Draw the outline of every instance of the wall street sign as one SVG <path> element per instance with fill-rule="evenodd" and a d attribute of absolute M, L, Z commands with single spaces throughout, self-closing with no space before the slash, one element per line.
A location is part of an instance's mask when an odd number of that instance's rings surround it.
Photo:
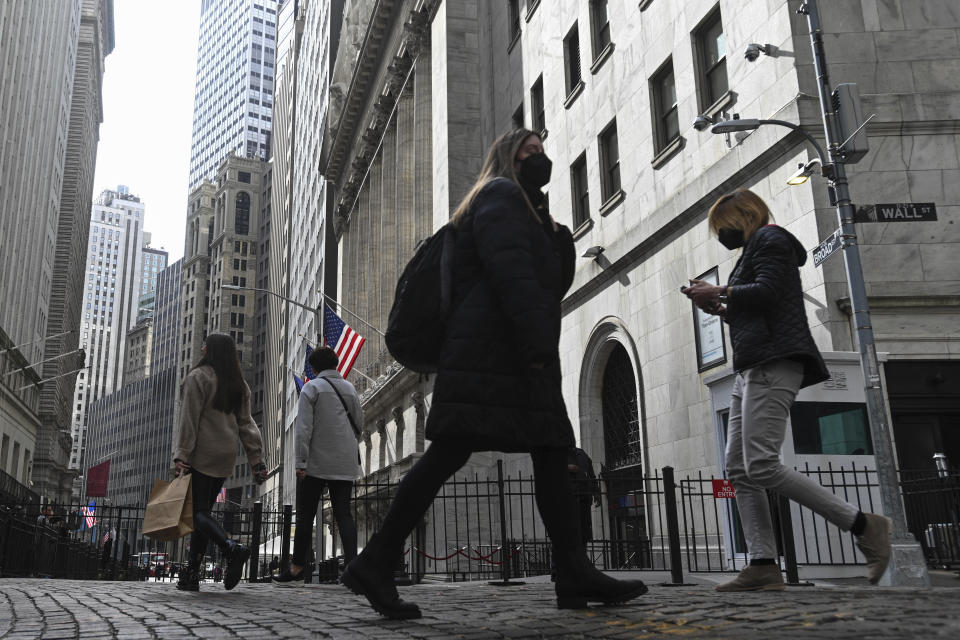
<path fill-rule="evenodd" d="M 881 222 L 902 222 L 925 221 L 936 221 L 937 217 L 935 203 L 892 203 L 887 204 L 863 205 L 856 210 L 854 220 L 858 223 Z"/>

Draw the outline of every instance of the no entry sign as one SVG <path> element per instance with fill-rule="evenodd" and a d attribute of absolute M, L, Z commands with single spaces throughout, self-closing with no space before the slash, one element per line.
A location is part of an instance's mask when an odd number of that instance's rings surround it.
<path fill-rule="evenodd" d="M 718 499 L 731 499 L 735 498 L 735 494 L 733 486 L 730 480 L 725 478 L 716 479 L 716 478 L 712 480 L 714 497 Z"/>

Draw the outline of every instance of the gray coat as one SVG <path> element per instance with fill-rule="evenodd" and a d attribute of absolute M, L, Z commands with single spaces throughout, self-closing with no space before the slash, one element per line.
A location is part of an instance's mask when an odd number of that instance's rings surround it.
<path fill-rule="evenodd" d="M 361 476 L 361 469 L 357 459 L 358 441 L 342 404 L 331 386 L 336 385 L 358 429 L 363 430 L 363 412 L 359 398 L 352 384 L 342 378 L 336 370 L 324 370 L 318 374 L 317 378 L 306 383 L 300 393 L 296 426 L 296 469 L 305 469 L 308 476 L 333 480 L 355 480 Z"/>

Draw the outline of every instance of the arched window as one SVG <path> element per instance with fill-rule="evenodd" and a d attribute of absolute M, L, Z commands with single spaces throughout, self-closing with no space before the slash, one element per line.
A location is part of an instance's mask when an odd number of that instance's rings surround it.
<path fill-rule="evenodd" d="M 235 202 L 235 223 L 234 228 L 236 233 L 240 235 L 245 235 L 249 234 L 250 216 L 250 196 L 245 192 L 241 192 L 237 194 Z"/>
<path fill-rule="evenodd" d="M 641 462 L 642 445 L 640 436 L 637 391 L 636 381 L 629 357 L 623 346 L 618 344 L 611 352 L 603 374 L 602 389 L 602 408 L 606 466 L 610 469 L 615 469 L 637 465 Z"/>

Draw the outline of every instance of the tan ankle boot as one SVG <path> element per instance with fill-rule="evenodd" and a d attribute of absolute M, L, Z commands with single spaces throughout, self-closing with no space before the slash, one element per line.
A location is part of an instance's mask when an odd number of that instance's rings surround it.
<path fill-rule="evenodd" d="M 880 580 L 889 563 L 891 547 L 892 520 L 888 517 L 865 512 L 866 524 L 863 534 L 856 539 L 856 544 L 867 560 L 867 576 L 870 583 L 875 584 Z"/>
<path fill-rule="evenodd" d="M 784 590 L 785 586 L 780 568 L 775 565 L 749 565 L 742 570 L 734 580 L 715 586 L 716 591 L 723 592 L 736 592 L 766 590 Z"/>

